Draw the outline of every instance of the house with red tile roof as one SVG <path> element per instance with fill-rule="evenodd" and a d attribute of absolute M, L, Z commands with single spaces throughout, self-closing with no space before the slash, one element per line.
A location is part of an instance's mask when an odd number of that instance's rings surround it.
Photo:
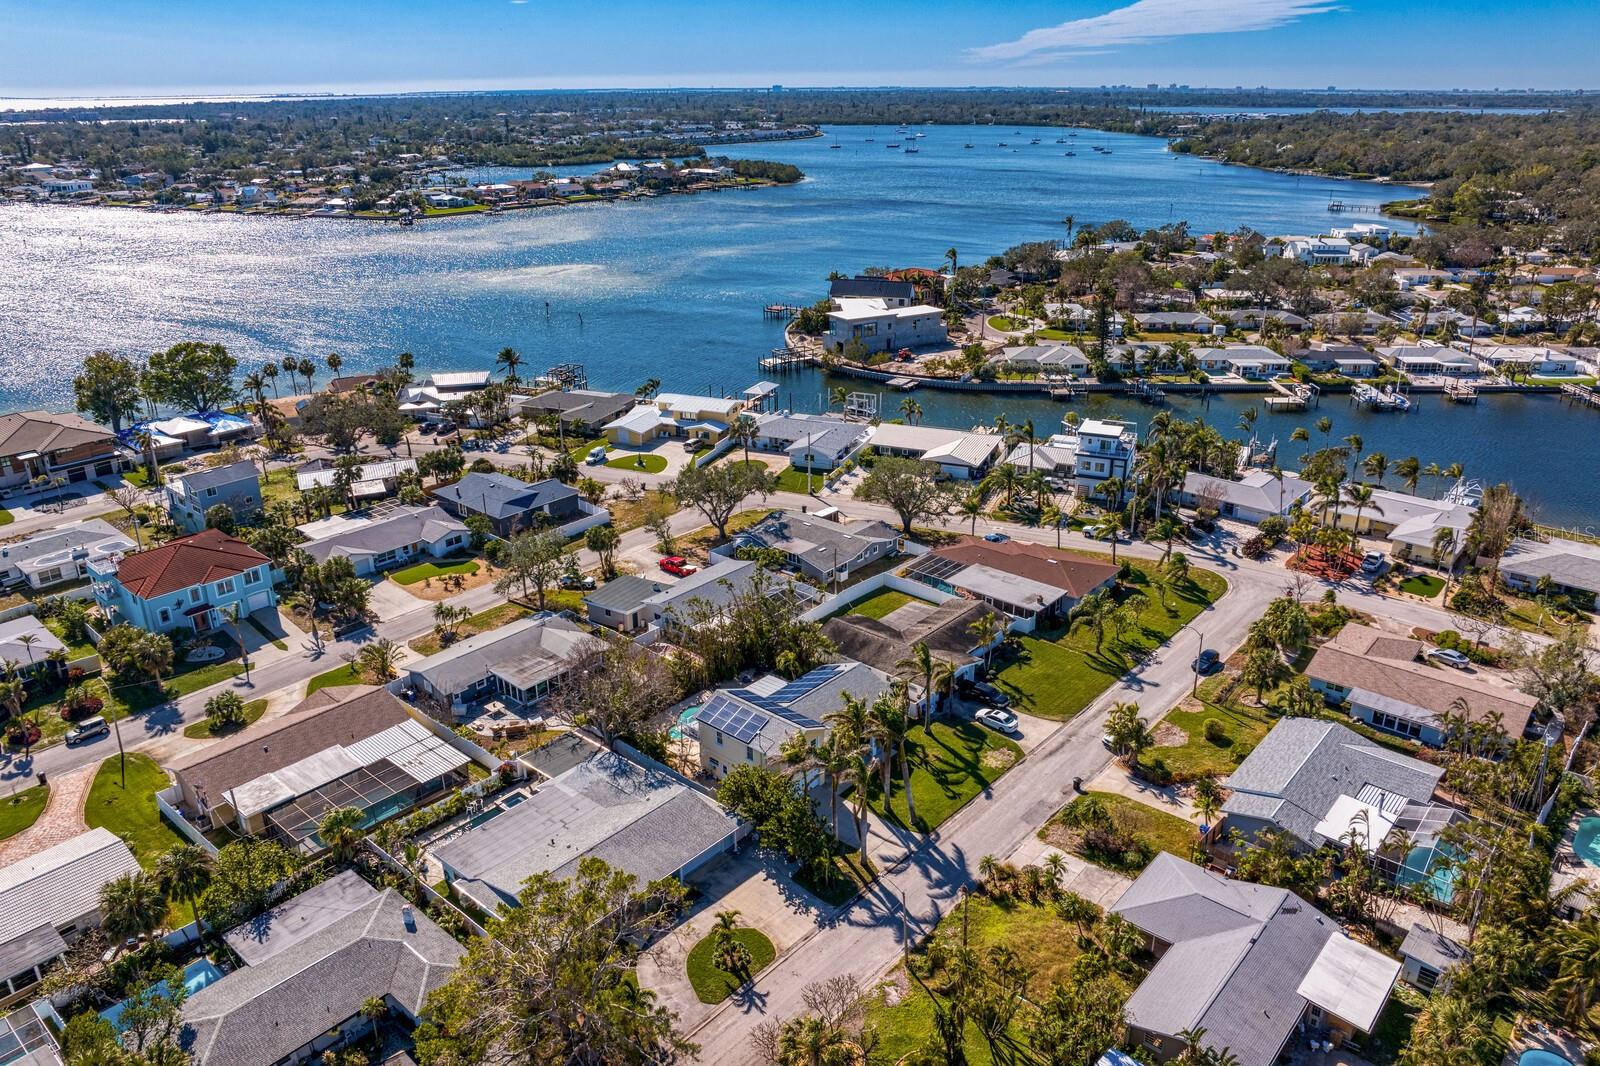
<path fill-rule="evenodd" d="M 213 528 L 138 553 L 117 553 L 91 561 L 89 571 L 96 601 L 113 624 L 126 623 L 149 631 L 168 632 L 185 626 L 200 634 L 226 624 L 229 609 L 236 609 L 240 616 L 276 607 L 277 599 L 273 587 L 273 565 L 268 558 L 242 541 Z"/>

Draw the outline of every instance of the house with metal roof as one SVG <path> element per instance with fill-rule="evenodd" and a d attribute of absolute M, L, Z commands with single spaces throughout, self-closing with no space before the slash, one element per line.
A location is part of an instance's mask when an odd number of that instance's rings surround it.
<path fill-rule="evenodd" d="M 494 697 L 522 706 L 532 706 L 544 700 L 583 656 L 601 645 L 601 640 L 562 616 L 544 613 L 462 639 L 432 655 L 408 664 L 403 678 L 391 684 L 398 690 L 408 690 L 458 716 L 468 713 L 473 705 Z"/>
<path fill-rule="evenodd" d="M 428 995 L 447 981 L 466 949 L 394 888 L 376 889 L 353 871 L 344 871 L 225 934 L 225 939 L 246 964 L 188 997 L 182 1005 L 183 1030 L 179 1041 L 196 1066 L 252 1066 L 319 1061 L 322 1053 L 369 1040 L 372 1022 L 362 1017 L 363 1004 L 374 998 L 385 1002 L 394 1018 L 413 1026 L 422 1014 Z"/>
<path fill-rule="evenodd" d="M 225 625 L 232 613 L 242 616 L 276 606 L 272 561 L 241 540 L 212 528 L 143 551 L 89 559 L 88 568 L 95 599 L 112 624 L 126 623 L 152 632 L 168 632 L 185 626 L 201 634 Z"/>
<path fill-rule="evenodd" d="M 374 575 L 382 571 L 426 558 L 444 558 L 465 552 L 470 544 L 470 532 L 464 524 L 437 505 L 421 506 L 390 503 L 372 509 L 338 515 L 296 527 L 308 538 L 299 547 L 319 563 L 334 557 L 349 558 L 358 575 Z"/>
<path fill-rule="evenodd" d="M 198 532 L 206 528 L 206 512 L 215 506 L 225 506 L 237 520 L 248 520 L 260 514 L 263 504 L 259 474 L 254 461 L 242 460 L 235 463 L 185 473 L 169 478 L 164 490 L 168 514 L 176 525 L 190 533 Z"/>
<path fill-rule="evenodd" d="M 819 583 L 847 579 L 852 571 L 903 551 L 903 540 L 899 531 L 883 522 L 838 523 L 806 514 L 779 510 L 738 534 L 715 553 L 724 556 L 732 555 L 742 548 L 771 549 L 782 553 L 787 561 L 803 575 Z"/>
<path fill-rule="evenodd" d="M 876 453 L 889 456 L 918 459 L 935 464 L 942 475 L 961 480 L 976 480 L 982 478 L 992 464 L 1004 451 L 1005 440 L 1000 434 L 968 432 L 938 427 L 880 423 L 872 428 L 868 443 Z"/>
<path fill-rule="evenodd" d="M 0 585 L 11 587 L 25 583 L 36 589 L 42 589 L 87 577 L 88 560 L 136 551 L 136 541 L 102 519 L 90 519 L 85 521 L 52 528 L 0 547 Z"/>
<path fill-rule="evenodd" d="M 841 708 L 843 693 L 869 702 L 888 691 L 893 680 L 883 671 L 859 662 L 846 661 L 822 665 L 791 682 L 774 675 L 765 676 L 739 688 L 720 689 L 700 708 L 692 722 L 698 738 L 701 768 L 715 777 L 723 777 L 736 766 L 776 764 L 782 743 L 797 732 L 818 740 L 827 734 L 826 716 Z"/>
<path fill-rule="evenodd" d="M 1109 910 L 1140 929 L 1157 960 L 1125 1005 L 1128 1041 L 1164 1062 L 1179 1056 L 1186 1046 L 1185 1034 L 1201 1032 L 1203 1046 L 1232 1054 L 1240 1066 L 1271 1066 L 1296 1038 L 1317 1038 L 1337 1045 L 1374 1030 L 1400 971 L 1400 963 L 1348 937 L 1335 921 L 1289 890 L 1229 879 L 1162 851 Z"/>
<path fill-rule="evenodd" d="M 787 455 L 794 468 L 823 472 L 832 470 L 857 450 L 869 435 L 869 427 L 863 423 L 811 414 L 774 414 L 763 415 L 758 419 L 757 436 L 752 442 L 753 449 Z"/>
<path fill-rule="evenodd" d="M 361 464 L 353 470 L 347 492 L 357 502 L 378 500 L 397 492 L 403 477 L 418 474 L 416 460 L 407 458 L 380 461 Z M 318 488 L 334 488 L 339 485 L 338 467 L 324 459 L 315 459 L 296 469 L 296 487 L 302 494 Z"/>
<path fill-rule="evenodd" d="M 732 848 L 745 830 L 734 815 L 672 773 L 646 767 L 612 751 L 598 751 L 538 787 L 532 795 L 479 825 L 430 849 L 430 859 L 438 863 L 454 891 L 490 915 L 518 906 L 518 896 L 527 879 L 541 873 L 560 879 L 573 876 L 584 859 L 593 857 L 636 877 L 641 885 L 673 876 L 683 881 Z"/>
<path fill-rule="evenodd" d="M 586 436 L 594 436 L 607 424 L 633 408 L 639 402 L 634 394 L 608 392 L 585 389 L 551 391 L 513 399 L 513 411 L 527 417 L 556 416 L 569 431 Z"/>
<path fill-rule="evenodd" d="M 1177 501 L 1181 506 L 1214 508 L 1221 517 L 1257 524 L 1271 515 L 1286 516 L 1296 503 L 1308 499 L 1314 491 L 1313 485 L 1292 473 L 1252 469 L 1247 471 L 1236 481 L 1191 471 L 1186 473 Z"/>
<path fill-rule="evenodd" d="M 114 476 L 128 466 L 128 458 L 119 447 L 117 438 L 111 431 L 76 414 L 24 411 L 0 415 L 0 492 L 9 492 L 26 488 L 42 479 L 46 482 L 61 478 L 70 483 Z"/>
<path fill-rule="evenodd" d="M 521 531 L 564 524 L 584 515 L 583 501 L 577 489 L 554 478 L 529 483 L 499 472 L 470 472 L 456 482 L 433 489 L 430 494 L 446 512 L 462 520 L 477 515 L 487 518 L 497 536 L 510 537 Z"/>
<path fill-rule="evenodd" d="M 1333 706 L 1346 708 L 1351 716 L 1385 732 L 1441 748 L 1449 738 L 1445 718 L 1464 716 L 1469 723 L 1480 725 L 1498 724 L 1512 740 L 1524 736 L 1539 700 L 1480 668 L 1471 672 L 1424 664 L 1417 659 L 1426 646 L 1420 641 L 1394 637 L 1372 627 L 1352 622 L 1314 654 L 1304 671 L 1312 686 Z"/>
<path fill-rule="evenodd" d="M 81 934 L 100 925 L 100 890 L 104 885 L 120 877 L 140 872 L 140 867 L 126 842 L 104 827 L 93 829 L 0 868 L 0 1003 L 12 1001 L 37 985 L 48 965 L 67 951 L 67 946 Z"/>
<path fill-rule="evenodd" d="M 892 299 L 863 297 L 839 297 L 834 300 L 835 309 L 827 312 L 828 324 L 822 343 L 829 351 L 840 352 L 856 341 L 868 352 L 913 348 L 947 343 L 948 335 L 941 308 L 923 304 L 902 305 Z"/>

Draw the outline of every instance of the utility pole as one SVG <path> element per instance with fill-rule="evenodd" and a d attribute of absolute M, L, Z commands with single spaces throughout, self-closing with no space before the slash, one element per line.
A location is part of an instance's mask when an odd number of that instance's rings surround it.
<path fill-rule="evenodd" d="M 1199 642 L 1195 661 L 1192 665 L 1192 678 L 1191 695 L 1196 695 L 1198 687 L 1199 677 L 1198 667 L 1200 654 L 1204 649 L 1204 634 L 1197 631 Z"/>

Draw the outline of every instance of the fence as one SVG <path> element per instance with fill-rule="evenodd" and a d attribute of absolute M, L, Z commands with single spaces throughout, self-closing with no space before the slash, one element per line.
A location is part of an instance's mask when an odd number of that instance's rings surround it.
<path fill-rule="evenodd" d="M 737 443 L 736 439 L 730 434 L 707 451 L 696 455 L 692 463 L 697 467 L 707 466 L 734 448 Z"/>
<path fill-rule="evenodd" d="M 497 770 L 503 761 L 473 741 L 458 734 L 452 729 L 417 708 L 407 705 L 412 718 L 425 726 L 437 736 L 491 771 Z"/>
<path fill-rule="evenodd" d="M 564 538 L 571 538 L 580 535 L 595 526 L 609 524 L 611 520 L 610 512 L 605 509 L 594 505 L 585 500 L 579 499 L 578 506 L 585 516 L 554 528 L 554 532 Z"/>
<path fill-rule="evenodd" d="M 488 939 L 489 935 L 485 929 L 452 901 L 435 890 L 413 871 L 381 848 L 369 837 L 362 840 L 367 849 L 385 865 L 412 881 L 428 902 L 453 914 L 477 938 Z"/>
<path fill-rule="evenodd" d="M 836 595 L 825 599 L 800 617 L 806 621 L 820 621 L 847 608 L 852 604 L 887 588 L 939 605 L 957 598 L 955 594 L 942 591 L 909 578 L 902 577 L 891 571 L 885 571 L 846 588 Z"/>
<path fill-rule="evenodd" d="M 192 843 L 201 847 L 214 857 L 218 854 L 218 848 L 195 826 L 184 817 L 177 805 L 182 793 L 181 786 L 175 784 L 155 793 L 158 810 L 178 832 Z"/>

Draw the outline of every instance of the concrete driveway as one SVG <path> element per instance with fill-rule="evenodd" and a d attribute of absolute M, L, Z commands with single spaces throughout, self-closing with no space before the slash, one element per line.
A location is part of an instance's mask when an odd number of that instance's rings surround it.
<path fill-rule="evenodd" d="M 369 606 L 372 612 L 382 619 L 392 618 L 420 608 L 429 606 L 429 602 L 411 595 L 403 586 L 388 578 L 375 584 L 372 588 L 369 601 Z"/>

